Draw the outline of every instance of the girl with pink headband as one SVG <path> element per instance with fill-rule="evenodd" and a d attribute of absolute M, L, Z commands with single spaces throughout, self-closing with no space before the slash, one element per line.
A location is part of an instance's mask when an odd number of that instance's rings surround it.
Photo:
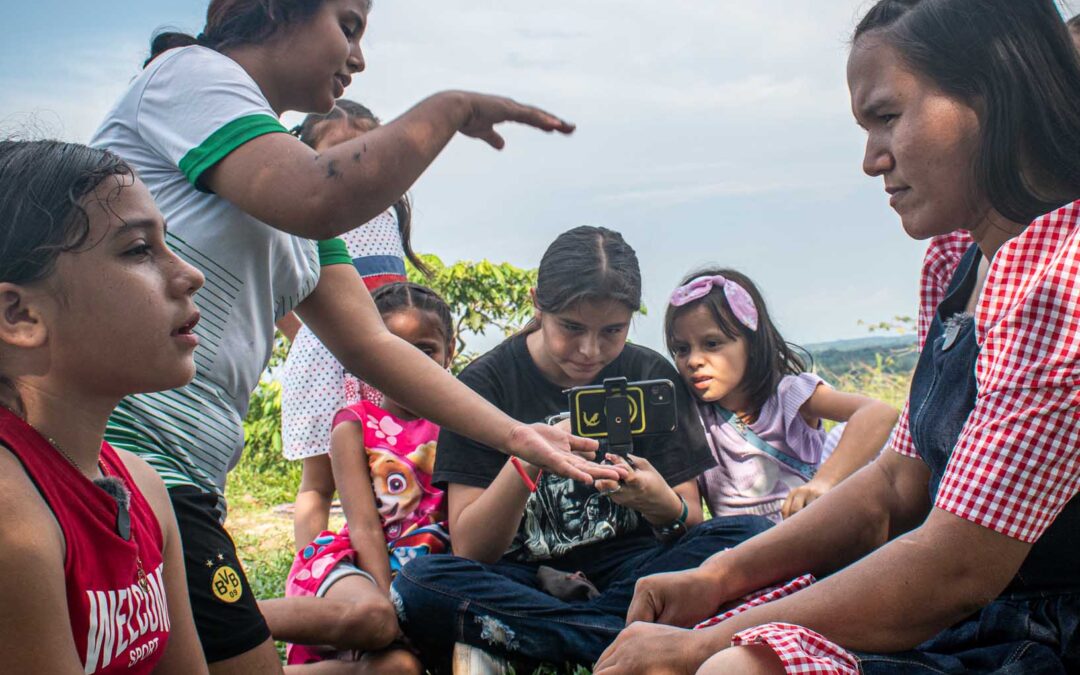
<path fill-rule="evenodd" d="M 886 442 L 898 413 L 885 403 L 859 395 L 838 392 L 807 370 L 803 361 L 784 340 L 771 321 L 760 293 L 746 275 L 727 269 L 694 272 L 672 293 L 665 318 L 665 338 L 680 374 L 694 396 L 717 466 L 699 476 L 699 487 L 713 515 L 760 515 L 777 522 L 794 514 L 873 459 Z M 825 438 L 822 419 L 848 423 L 833 454 L 823 461 Z"/>

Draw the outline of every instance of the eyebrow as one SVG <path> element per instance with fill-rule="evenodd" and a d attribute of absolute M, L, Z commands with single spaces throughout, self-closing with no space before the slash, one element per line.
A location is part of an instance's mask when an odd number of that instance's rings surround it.
<path fill-rule="evenodd" d="M 128 221 L 124 221 L 122 225 L 116 229 L 112 236 L 115 238 L 124 235 L 133 230 L 153 230 L 158 227 L 159 221 L 147 218 L 145 219 L 137 219 Z M 167 225 L 161 221 L 162 232 L 167 232 Z"/>
<path fill-rule="evenodd" d="M 895 102 L 892 97 L 886 94 L 871 94 L 867 102 L 856 108 L 855 116 L 857 121 L 861 117 L 872 117 L 876 116 L 880 113 L 881 109 L 894 104 Z"/>

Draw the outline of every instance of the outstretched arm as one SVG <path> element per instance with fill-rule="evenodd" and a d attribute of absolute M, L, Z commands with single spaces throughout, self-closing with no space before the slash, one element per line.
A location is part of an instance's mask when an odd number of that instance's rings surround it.
<path fill-rule="evenodd" d="M 396 120 L 319 154 L 289 134 L 278 133 L 262 135 L 240 146 L 204 174 L 202 180 L 216 193 L 238 205 L 241 209 L 273 227 L 305 238 L 326 239 L 339 235 L 377 216 L 402 196 L 458 132 L 478 138 L 501 150 L 505 142 L 493 127 L 504 122 L 515 122 L 547 131 L 573 132 L 574 126 L 539 109 L 505 98 L 466 92 L 442 92 L 425 99 Z"/>
<path fill-rule="evenodd" d="M 456 379 L 417 349 L 388 331 L 358 273 L 352 265 L 333 265 L 324 268 L 316 289 L 297 309 L 298 314 L 343 365 L 358 376 L 420 416 L 478 442 L 519 457 L 547 471 L 589 483 L 595 478 L 620 478 L 620 473 L 611 467 L 594 464 L 571 451 L 594 453 L 597 444 L 546 425 L 525 425 L 510 418 Z"/>

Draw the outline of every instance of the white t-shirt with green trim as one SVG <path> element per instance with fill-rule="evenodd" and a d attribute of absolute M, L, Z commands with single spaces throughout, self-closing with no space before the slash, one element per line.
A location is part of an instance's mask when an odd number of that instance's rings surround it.
<path fill-rule="evenodd" d="M 198 184 L 203 173 L 237 147 L 260 135 L 286 131 L 253 79 L 233 59 L 201 46 L 193 46 L 167 51 L 147 67 L 131 85 L 92 138 L 91 145 L 111 150 L 129 163 L 148 187 L 168 223 L 168 245 L 205 274 L 207 282 L 196 298 L 202 317 L 195 330 L 202 341 L 195 354 L 197 374 L 193 383 L 177 390 L 127 397 L 111 418 L 106 436 L 111 445 L 135 452 L 153 465 L 169 487 L 189 484 L 222 496 L 226 472 L 238 461 L 243 445 L 242 421 L 251 395 L 271 354 L 275 321 L 290 311 L 314 289 L 319 277 L 319 256 L 316 243 L 272 228 Z"/>

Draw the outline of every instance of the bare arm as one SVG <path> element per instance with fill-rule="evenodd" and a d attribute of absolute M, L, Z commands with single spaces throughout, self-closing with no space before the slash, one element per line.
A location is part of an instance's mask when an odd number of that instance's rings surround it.
<path fill-rule="evenodd" d="M 4 513 L 4 524 L 0 531 L 0 603 L 0 661 L 9 672 L 28 673 L 55 673 L 59 675 L 81 675 L 83 669 L 70 628 L 65 589 L 63 536 L 57 523 L 19 463 L 7 450 L 0 448 L 0 513 Z"/>
<path fill-rule="evenodd" d="M 813 629 L 846 648 L 874 652 L 889 652 L 910 649 L 988 604 L 1005 589 L 1030 551 L 1030 545 L 935 508 L 925 524 L 832 576 L 790 597 L 755 608 L 716 627 L 708 639 L 713 646 L 727 647 L 734 632 L 773 621 L 783 621 Z"/>
<path fill-rule="evenodd" d="M 339 487 L 339 491 L 349 530 L 350 542 L 358 557 L 358 566 L 373 576 L 382 590 L 389 594 L 390 578 L 390 568 L 385 537 L 379 513 L 376 506 L 371 477 L 363 444 L 363 431 L 359 423 L 341 423 L 333 429 L 331 440 L 331 454 L 334 478 Z"/>
<path fill-rule="evenodd" d="M 203 180 L 213 191 L 238 205 L 241 209 L 273 227 L 305 238 L 326 239 L 343 233 L 381 213 L 404 194 L 458 131 L 483 140 L 500 149 L 504 142 L 493 126 L 503 122 L 516 122 L 548 131 L 572 132 L 573 126 L 543 111 L 504 98 L 465 92 L 443 92 L 425 99 L 396 120 L 319 154 L 289 134 L 280 133 L 263 135 L 242 145 L 205 173 Z"/>
<path fill-rule="evenodd" d="M 749 593 L 807 572 L 824 577 L 877 549 L 891 539 L 921 524 L 930 510 L 928 487 L 929 472 L 922 461 L 889 451 L 817 501 L 788 520 L 732 549 L 716 554 L 698 568 L 683 572 L 650 576 L 639 580 L 628 615 L 628 621 L 651 621 L 679 626 L 690 626 L 716 613 L 718 608 Z"/>
<path fill-rule="evenodd" d="M 807 484 L 790 492 L 782 508 L 782 517 L 789 517 L 875 459 L 887 441 L 890 433 L 898 418 L 897 411 L 885 403 L 864 396 L 840 392 L 822 383 L 799 411 L 813 427 L 821 419 L 848 422 L 834 452 Z"/>
<path fill-rule="evenodd" d="M 297 334 L 302 326 L 302 323 L 294 313 L 290 312 L 275 323 L 277 327 L 287 339 L 290 344 L 294 341 Z"/>
<path fill-rule="evenodd" d="M 455 555 L 486 563 L 494 563 L 505 554 L 518 530 L 525 506 L 530 493 L 524 482 L 511 463 L 507 462 L 487 488 L 450 483 L 448 494 L 449 524 Z M 535 479 L 539 473 L 535 468 L 524 465 L 531 478 Z"/>
<path fill-rule="evenodd" d="M 592 478 L 619 477 L 614 469 L 593 464 L 570 451 L 590 453 L 596 449 L 596 442 L 578 438 L 546 425 L 524 425 L 510 418 L 456 379 L 420 351 L 387 330 L 366 288 L 353 265 L 333 265 L 324 268 L 316 290 L 296 308 L 298 314 L 343 365 L 362 379 L 422 417 L 483 444 L 520 457 L 549 471 L 591 484 Z"/>
<path fill-rule="evenodd" d="M 298 551 L 308 544 L 323 531 L 329 528 L 329 514 L 335 490 L 335 483 L 329 455 L 319 455 L 304 458 L 301 480 L 295 503 L 294 522 L 294 534 Z"/>
<path fill-rule="evenodd" d="M 208 673 L 208 668 L 194 624 L 186 580 L 187 579 L 178 527 L 169 497 L 161 479 L 146 462 L 128 452 L 118 451 L 124 463 L 158 519 L 163 537 L 163 576 L 170 621 L 169 639 L 164 653 L 154 672 L 166 675 L 180 675 Z"/>

